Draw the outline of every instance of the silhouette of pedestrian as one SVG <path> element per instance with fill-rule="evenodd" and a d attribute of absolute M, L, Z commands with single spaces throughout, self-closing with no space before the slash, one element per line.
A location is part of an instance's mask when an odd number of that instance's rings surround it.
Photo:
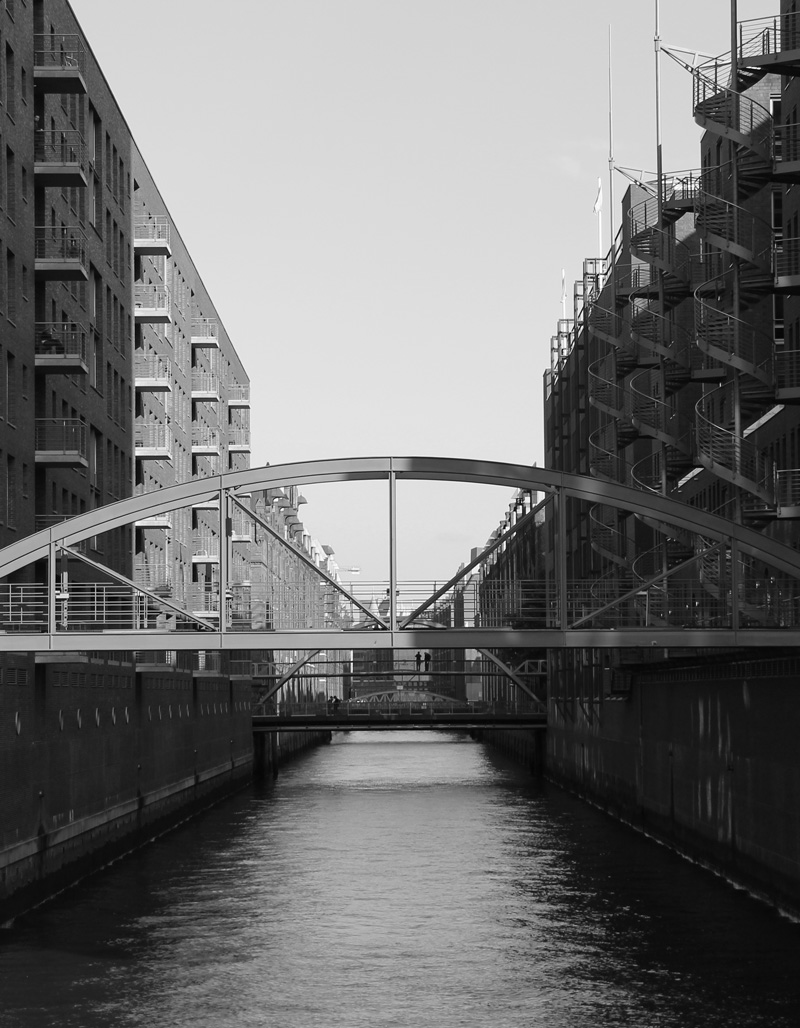
<path fill-rule="evenodd" d="M 424 656 L 424 663 L 426 673 L 430 668 L 431 658 L 431 654 L 427 651 Z"/>
<path fill-rule="evenodd" d="M 418 673 L 421 668 L 422 659 L 420 651 L 418 651 L 415 657 L 416 665 L 416 669 Z"/>

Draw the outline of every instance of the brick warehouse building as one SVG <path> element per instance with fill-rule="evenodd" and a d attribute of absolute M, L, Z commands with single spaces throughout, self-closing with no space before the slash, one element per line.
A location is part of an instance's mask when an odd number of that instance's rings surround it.
<path fill-rule="evenodd" d="M 0 547 L 66 518 L 133 494 L 250 465 L 249 379 L 67 1 L 63 0 L 6 0 L 0 7 L 0 492 Z M 91 854 L 163 819 L 250 773 L 253 752 L 250 713 L 252 661 L 270 654 L 185 655 L 162 651 L 106 654 L 6 654 L 0 657 L 0 902 L 27 903 L 43 878 L 71 877 Z M 205 617 L 219 617 L 219 512 L 213 505 L 199 505 L 96 537 L 81 548 L 86 557 Z M 232 608 L 247 608 L 251 557 L 260 553 L 241 515 L 231 572 Z M 77 561 L 64 558 L 59 568 L 59 586 L 66 598 Z M 18 586 L 36 588 L 37 568 L 16 575 Z"/>
<path fill-rule="evenodd" d="M 623 200 L 621 227 L 611 252 L 604 259 L 587 259 L 574 294 L 575 317 L 559 323 L 545 384 L 546 464 L 683 500 L 796 547 L 800 544 L 800 417 L 800 271 L 798 107 L 800 100 L 800 18 L 796 3 L 783 1 L 775 16 L 737 24 L 737 62 L 727 54 L 694 70 L 694 120 L 704 129 L 697 170 L 630 185 Z M 549 654 L 549 724 L 546 760 L 549 773 L 634 823 L 795 909 L 800 907 L 800 816 L 793 800 L 800 788 L 794 691 L 800 663 L 791 650 L 732 655 L 661 649 Z M 593 597 L 628 594 L 629 616 L 639 625 L 680 624 L 681 609 L 711 625 L 721 615 L 733 572 L 725 554 L 691 563 L 703 545 L 667 525 L 599 504 L 569 507 L 566 554 L 568 578 L 593 583 Z M 771 593 L 771 570 L 739 555 L 736 571 L 741 617 L 769 625 L 799 599 L 791 590 Z"/>

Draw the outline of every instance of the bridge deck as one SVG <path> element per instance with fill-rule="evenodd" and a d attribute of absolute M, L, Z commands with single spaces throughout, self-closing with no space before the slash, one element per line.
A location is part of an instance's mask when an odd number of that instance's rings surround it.
<path fill-rule="evenodd" d="M 270 714 L 253 716 L 253 732 L 257 734 L 276 731 L 376 731 L 399 730 L 476 730 L 480 729 L 529 730 L 541 730 L 546 728 L 546 715 L 542 713 L 507 714 L 470 712 L 457 713 L 447 712 L 399 712 L 395 713 L 367 712 L 359 713 Z"/>

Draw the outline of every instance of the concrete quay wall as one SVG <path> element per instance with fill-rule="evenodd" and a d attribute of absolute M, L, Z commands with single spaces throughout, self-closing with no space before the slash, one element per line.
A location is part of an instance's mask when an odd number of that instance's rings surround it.
<path fill-rule="evenodd" d="M 0 685 L 0 924 L 213 803 L 245 786 L 258 768 L 254 764 L 250 682 L 218 677 L 193 678 L 191 672 L 137 673 L 132 665 L 85 664 L 37 667 L 15 685 Z M 324 733 L 284 736 L 273 742 L 264 766 L 275 773 L 278 765 L 299 750 L 328 741 Z"/>
<path fill-rule="evenodd" d="M 764 661 L 747 666 L 665 671 L 635 677 L 628 699 L 569 707 L 551 702 L 544 769 L 548 779 L 570 789 L 610 813 L 789 912 L 800 914 L 800 753 L 795 695 L 798 669 L 780 667 L 778 662 Z"/>

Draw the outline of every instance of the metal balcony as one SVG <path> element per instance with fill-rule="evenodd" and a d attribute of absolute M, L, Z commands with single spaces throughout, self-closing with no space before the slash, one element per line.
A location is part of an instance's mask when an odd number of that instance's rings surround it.
<path fill-rule="evenodd" d="M 220 431 L 203 426 L 193 427 L 192 434 L 192 452 L 193 456 L 219 456 L 221 447 Z"/>
<path fill-rule="evenodd" d="M 150 529 L 171 530 L 173 521 L 171 512 L 154 515 L 136 521 L 134 526 L 138 529 Z"/>
<path fill-rule="evenodd" d="M 250 408 L 250 384 L 231 384 L 228 389 L 228 407 L 235 407 Z"/>
<path fill-rule="evenodd" d="M 87 427 L 86 423 L 78 419 L 36 419 L 35 428 L 35 464 L 45 466 L 59 466 L 77 468 L 88 468 Z"/>
<path fill-rule="evenodd" d="M 748 68 L 761 68 L 765 71 L 795 75 L 800 67 L 800 13 L 785 13 L 743 21 L 738 24 L 738 44 L 737 48 L 739 64 Z"/>
<path fill-rule="evenodd" d="M 82 326 L 58 322 L 37 322 L 36 326 L 35 343 L 35 370 L 41 373 L 88 374 L 86 334 Z"/>
<path fill-rule="evenodd" d="M 203 536 L 199 535 L 195 537 L 193 545 L 193 553 L 192 560 L 194 564 L 215 564 L 219 563 L 219 536 Z"/>
<path fill-rule="evenodd" d="M 134 360 L 135 386 L 137 390 L 156 392 L 172 392 L 172 362 L 169 358 L 153 354 L 143 354 L 137 353 Z"/>
<path fill-rule="evenodd" d="M 88 281 L 88 263 L 86 235 L 79 226 L 49 226 L 35 228 L 35 274 L 39 281 Z"/>
<path fill-rule="evenodd" d="M 137 424 L 134 431 L 135 449 L 135 455 L 137 459 L 172 460 L 172 435 L 167 425 L 157 423 L 155 424 Z"/>
<path fill-rule="evenodd" d="M 228 448 L 229 452 L 251 452 L 250 435 L 250 428 L 230 428 L 228 434 Z"/>
<path fill-rule="evenodd" d="M 171 320 L 171 304 L 169 291 L 165 286 L 138 284 L 134 288 L 134 314 L 136 323 L 161 324 L 169 324 Z"/>
<path fill-rule="evenodd" d="M 86 148 L 83 137 L 78 130 L 60 131 L 39 130 L 35 133 L 34 148 L 34 169 L 36 186 L 87 187 L 87 169 Z"/>
<path fill-rule="evenodd" d="M 218 375 L 212 373 L 202 372 L 194 372 L 192 375 L 191 396 L 193 401 L 216 402 L 220 401 L 220 384 Z"/>
<path fill-rule="evenodd" d="M 170 243 L 171 237 L 171 226 L 168 216 L 154 216 L 149 218 L 138 215 L 135 220 L 133 245 L 135 255 L 163 256 L 170 257 L 172 252 Z"/>
<path fill-rule="evenodd" d="M 34 38 L 34 83 L 36 88 L 44 93 L 73 94 L 86 94 L 86 51 L 81 37 L 76 34 L 37 34 Z"/>
<path fill-rule="evenodd" d="M 214 319 L 194 319 L 192 324 L 191 345 L 194 346 L 210 348 L 219 348 L 219 327 L 218 322 Z"/>

